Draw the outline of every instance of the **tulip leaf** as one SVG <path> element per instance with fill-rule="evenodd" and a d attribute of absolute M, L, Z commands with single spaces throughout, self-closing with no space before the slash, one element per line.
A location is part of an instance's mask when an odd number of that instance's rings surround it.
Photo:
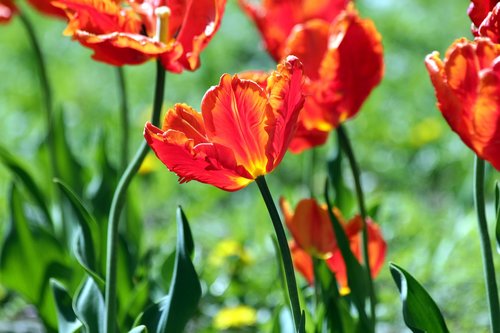
<path fill-rule="evenodd" d="M 394 280 L 400 292 L 401 299 L 403 303 L 403 315 L 406 325 L 415 333 L 423 333 L 427 332 L 438 333 L 444 333 L 449 332 L 443 317 L 438 307 L 434 301 L 418 281 L 402 268 L 390 262 L 390 270 Z"/>
<path fill-rule="evenodd" d="M 142 325 L 138 326 L 130 330 L 128 333 L 146 333 L 148 332 L 146 326 Z"/>
<path fill-rule="evenodd" d="M 60 188 L 68 200 L 74 212 L 79 227 L 76 232 L 74 239 L 73 248 L 76 259 L 80 264 L 96 281 L 100 286 L 104 286 L 104 279 L 99 275 L 98 270 L 99 265 L 96 263 L 97 255 L 94 239 L 99 239 L 98 233 L 100 229 L 94 219 L 74 192 L 62 181 L 58 179 L 53 180 Z"/>
<path fill-rule="evenodd" d="M 30 220 L 24 208 L 23 199 L 17 186 L 14 182 L 10 189 L 8 199 L 10 210 L 10 218 L 7 224 L 5 236 L 0 249 L 0 283 L 8 289 L 15 291 L 37 307 L 40 316 L 44 323 L 52 327 L 56 327 L 56 318 L 54 310 L 53 298 L 48 296 L 49 288 L 49 277 L 68 278 L 67 258 L 64 250 L 55 237 L 39 224 Z"/>
<path fill-rule="evenodd" d="M 60 178 L 79 194 L 83 193 L 83 189 L 86 182 L 84 178 L 83 167 L 75 157 L 72 152 L 66 133 L 65 115 L 62 108 L 58 108 L 55 113 L 53 130 L 55 147 L 57 159 L 56 160 L 57 172 L 56 176 Z"/>
<path fill-rule="evenodd" d="M 348 284 L 351 290 L 351 295 L 358 312 L 362 328 L 370 332 L 370 325 L 369 320 L 366 314 L 365 305 L 365 301 L 368 295 L 367 284 L 368 286 L 367 276 L 369 276 L 351 251 L 349 240 L 341 224 L 333 212 L 333 208 L 329 199 L 329 190 L 328 181 L 325 184 L 325 200 L 328 207 L 328 211 L 338 245 L 346 266 Z"/>
<path fill-rule="evenodd" d="M 76 332 L 81 328 L 82 324 L 78 319 L 72 307 L 72 299 L 65 287 L 60 282 L 55 279 L 51 279 L 50 282 L 56 306 L 58 322 L 58 333 L 72 333 Z"/>
<path fill-rule="evenodd" d="M 352 193 L 346 185 L 343 178 L 342 169 L 342 151 L 338 144 L 332 156 L 328 159 L 327 164 L 327 168 L 328 174 L 332 187 L 334 191 L 334 197 L 335 205 L 342 211 L 350 211 L 354 207 L 355 203 L 354 197 Z"/>
<path fill-rule="evenodd" d="M 174 270 L 168 294 L 159 301 L 144 312 L 140 321 L 143 324 L 147 327 L 149 332 L 159 333 L 174 332 L 182 332 L 189 319 L 195 312 L 199 301 L 201 297 L 201 286 L 198 277 L 191 259 L 194 249 L 194 244 L 188 222 L 180 206 L 177 211 L 177 235 L 176 254 Z"/>
<path fill-rule="evenodd" d="M 500 253 L 500 183 L 497 182 L 495 188 L 495 199 L 496 219 L 496 230 L 495 230 L 497 245 L 497 252 Z"/>
<path fill-rule="evenodd" d="M 94 279 L 90 275 L 84 281 L 77 292 L 73 304 L 73 308 L 77 317 L 83 324 L 85 333 L 104 333 L 104 324 L 105 308 L 104 299 L 98 286 Z"/>
<path fill-rule="evenodd" d="M 49 212 L 48 206 L 45 201 L 46 197 L 35 182 L 32 177 L 20 161 L 8 152 L 4 147 L 0 146 L 0 159 L 5 166 L 15 175 L 24 186 L 26 190 L 31 196 L 34 201 L 43 214 L 47 223 L 51 228 L 53 227 L 52 222 L 51 216 Z"/>

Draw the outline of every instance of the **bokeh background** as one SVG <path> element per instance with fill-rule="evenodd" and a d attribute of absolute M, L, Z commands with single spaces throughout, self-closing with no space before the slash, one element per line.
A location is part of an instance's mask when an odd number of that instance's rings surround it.
<path fill-rule="evenodd" d="M 381 84 L 371 95 L 356 118 L 346 124 L 358 157 L 369 207 L 378 208 L 376 218 L 388 243 L 387 263 L 394 262 L 410 271 L 429 291 L 441 308 L 452 332 L 487 332 L 488 320 L 478 237 L 472 199 L 472 175 L 473 155 L 451 131 L 435 106 L 434 92 L 423 63 L 424 57 L 435 49 L 443 54 L 453 41 L 462 36 L 471 37 L 467 13 L 468 1 L 397 0 L 358 0 L 356 4 L 362 16 L 372 18 L 383 37 L 386 72 Z M 239 192 L 229 193 L 198 183 L 178 185 L 176 176 L 154 159 L 150 159 L 151 172 L 140 175 L 134 182 L 132 202 L 140 209 L 147 244 L 158 245 L 166 255 L 175 247 L 175 207 L 182 205 L 190 221 L 196 245 L 195 265 L 202 279 L 205 293 L 200 313 L 190 328 L 194 332 L 218 332 L 211 322 L 219 310 L 227 306 L 246 304 L 257 311 L 257 326 L 236 331 L 246 332 L 263 331 L 272 314 L 269 309 L 283 301 L 278 281 L 271 239 L 272 227 L 256 185 L 252 184 Z M 42 16 L 21 2 L 21 6 L 35 23 L 37 34 L 40 38 L 55 96 L 55 104 L 64 110 L 69 143 L 79 160 L 89 171 L 89 179 L 98 171 L 94 158 L 100 134 L 106 136 L 106 153 L 113 164 L 119 163 L 118 95 L 115 68 L 90 60 L 91 52 L 63 35 L 64 22 Z M 40 184 L 51 188 L 48 164 L 40 149 L 44 141 L 44 117 L 35 60 L 24 30 L 17 18 L 0 28 L 0 144 L 27 162 Z M 229 0 L 221 29 L 202 55 L 202 66 L 197 72 L 178 75 L 167 74 L 165 107 L 177 102 L 186 102 L 196 108 L 208 87 L 217 83 L 221 74 L 253 69 L 272 69 L 275 65 L 264 50 L 256 29 L 240 10 L 235 0 Z M 149 116 L 153 94 L 155 63 L 125 68 L 131 113 L 131 155 L 142 140 L 142 129 Z M 311 154 L 300 155 L 288 154 L 278 169 L 266 178 L 276 199 L 283 195 L 294 203 L 309 193 L 302 179 Z M 379 300 L 378 311 L 380 332 L 407 332 L 402 321 L 400 298 L 386 264 L 376 282 Z M 0 235 L 4 231 L 8 213 L 6 196 L 11 175 L 0 165 Z M 316 152 L 315 186 L 319 194 L 326 176 L 324 164 L 332 149 L 333 140 Z M 493 187 L 500 174 L 489 167 L 486 186 L 490 222 L 493 216 Z M 24 303 L 9 303 L 0 305 L 0 322 L 12 321 Z M 497 269 L 500 273 L 499 259 L 496 255 Z"/>

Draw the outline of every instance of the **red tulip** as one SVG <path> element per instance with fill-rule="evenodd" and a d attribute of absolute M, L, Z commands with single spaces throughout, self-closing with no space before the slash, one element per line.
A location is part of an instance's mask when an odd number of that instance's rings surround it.
<path fill-rule="evenodd" d="M 0 24 L 4 23 L 8 23 L 11 19 L 13 15 L 15 15 L 18 11 L 18 9 L 14 2 L 10 0 L 0 0 Z"/>
<path fill-rule="evenodd" d="M 454 42 L 446 53 L 444 61 L 439 58 L 439 52 L 434 52 L 426 57 L 425 63 L 435 89 L 438 107 L 453 131 L 457 133 L 465 144 L 470 148 L 481 158 L 490 162 L 496 169 L 500 171 L 500 102 L 498 98 L 500 94 L 500 46 L 491 42 L 489 39 L 480 38 L 472 42 L 465 39 L 460 39 Z"/>
<path fill-rule="evenodd" d="M 65 33 L 85 46 L 94 50 L 93 59 L 118 66 L 129 64 L 141 64 L 152 58 L 160 58 L 165 69 L 174 72 L 180 72 L 184 69 L 193 70 L 199 68 L 199 56 L 220 26 L 226 0 L 210 0 L 168 1 L 168 7 L 165 0 L 139 0 L 135 1 L 93 0 L 57 0 L 56 5 L 64 9 L 69 19 L 69 23 Z"/>
<path fill-rule="evenodd" d="M 268 51 L 275 60 L 278 61 L 283 58 L 283 53 L 284 43 L 292 30 L 297 24 L 303 23 L 311 19 L 321 19 L 330 22 L 347 6 L 350 0 L 291 0 L 287 1 L 277 0 L 263 0 L 259 7 L 245 0 L 238 0 L 244 10 L 254 21 L 262 36 Z"/>
<path fill-rule="evenodd" d="M 302 84 L 302 66 L 296 57 L 289 57 L 278 66 L 277 70 L 268 77 L 266 90 L 262 88 L 256 82 L 225 74 L 221 78 L 219 84 L 208 90 L 202 100 L 200 114 L 186 104 L 177 104 L 167 111 L 162 130 L 148 123 L 145 128 L 145 138 L 158 157 L 169 169 L 177 174 L 181 183 L 194 180 L 210 184 L 228 191 L 234 191 L 244 187 L 256 178 L 272 171 L 282 160 L 295 131 L 298 114 L 303 105 Z"/>
<path fill-rule="evenodd" d="M 496 43 L 500 43 L 500 5 L 498 0 L 473 0 L 467 10 L 472 22 L 472 31 L 475 36 L 488 37 Z"/>
<path fill-rule="evenodd" d="M 345 264 L 340 250 L 337 245 L 336 239 L 326 205 L 319 206 L 315 199 L 304 199 L 299 202 L 294 213 L 285 200 L 280 201 L 286 224 L 293 237 L 290 247 L 293 261 L 297 270 L 312 284 L 314 278 L 311 255 L 326 260 L 327 265 L 336 276 L 337 281 L 342 291 L 348 291 L 347 274 Z M 386 244 L 378 227 L 371 219 L 367 217 L 368 241 L 368 249 L 370 261 L 371 276 L 376 277 L 380 271 L 385 258 Z M 351 250 L 354 256 L 360 261 L 362 257 L 361 249 L 362 239 L 362 221 L 360 216 L 356 216 L 348 222 L 344 221 L 340 211 L 334 208 L 334 214 L 342 225 L 349 241 Z"/>

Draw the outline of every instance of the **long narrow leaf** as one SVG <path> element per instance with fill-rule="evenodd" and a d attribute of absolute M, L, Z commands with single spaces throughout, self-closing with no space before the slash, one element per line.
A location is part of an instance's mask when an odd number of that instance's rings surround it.
<path fill-rule="evenodd" d="M 443 317 L 438 307 L 434 301 L 418 281 L 402 268 L 392 263 L 390 263 L 390 270 L 394 280 L 400 292 L 401 299 L 403 303 L 403 315 L 406 325 L 415 333 L 445 333 L 449 332 Z"/>
<path fill-rule="evenodd" d="M 73 308 L 77 317 L 81 321 L 85 328 L 85 333 L 104 333 L 104 320 L 105 308 L 103 295 L 101 293 L 97 284 L 92 277 L 88 276 L 86 279 L 78 290 L 73 303 Z"/>
<path fill-rule="evenodd" d="M 50 282 L 56 306 L 58 321 L 58 333 L 72 333 L 76 332 L 81 328 L 82 324 L 76 316 L 72 307 L 72 299 L 68 292 L 63 284 L 54 279 L 51 279 Z"/>
<path fill-rule="evenodd" d="M 194 249 L 194 244 L 188 222 L 180 206 L 177 211 L 177 234 L 176 257 L 172 281 L 170 285 L 169 293 L 156 304 L 145 311 L 140 321 L 147 327 L 149 332 L 162 333 L 182 332 L 188 321 L 195 312 L 199 301 L 201 297 L 201 286 L 191 259 Z"/>
<path fill-rule="evenodd" d="M 495 231 L 496 237 L 497 251 L 500 255 L 500 185 L 497 181 L 495 188 L 495 198 L 496 218 L 496 229 Z"/>

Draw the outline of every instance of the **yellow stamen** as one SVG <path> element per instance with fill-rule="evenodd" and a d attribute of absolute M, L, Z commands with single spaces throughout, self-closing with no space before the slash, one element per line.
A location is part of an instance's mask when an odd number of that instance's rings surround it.
<path fill-rule="evenodd" d="M 169 36 L 169 21 L 171 14 L 171 10 L 166 6 L 162 6 L 155 9 L 155 13 L 157 17 L 156 32 L 155 39 L 160 42 L 167 44 L 169 41 L 171 36 Z"/>

